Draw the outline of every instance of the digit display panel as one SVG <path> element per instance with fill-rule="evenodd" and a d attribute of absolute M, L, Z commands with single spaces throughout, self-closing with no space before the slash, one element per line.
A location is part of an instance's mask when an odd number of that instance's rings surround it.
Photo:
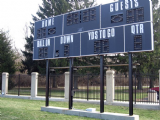
<path fill-rule="evenodd" d="M 73 34 L 69 35 L 58 37 L 55 38 L 55 47 L 54 45 L 55 51 L 54 50 L 55 55 L 54 53 L 54 58 L 66 58 L 71 56 L 75 57 L 78 56 L 76 57 L 80 56 L 80 34 Z"/>
<path fill-rule="evenodd" d="M 35 22 L 34 38 L 34 40 L 41 39 L 50 38 L 50 37 L 62 35 L 63 29 L 62 31 L 63 27 L 63 16 L 55 16 L 57 17 L 50 18 L 40 21 Z"/>
<path fill-rule="evenodd" d="M 150 0 L 119 0 L 119 2 L 116 2 L 104 5 L 101 6 L 101 27 L 104 28 L 108 27 L 117 26 L 128 24 L 136 23 L 138 22 L 151 21 L 152 17 L 151 11 L 152 5 Z"/>
<path fill-rule="evenodd" d="M 117 2 L 113 2 L 113 3 L 96 6 L 89 8 L 71 12 L 62 15 L 56 16 L 35 22 L 34 38 L 33 47 L 34 45 L 33 51 L 34 49 L 33 56 L 33 60 L 55 59 L 73 57 L 92 56 L 109 54 L 120 53 L 135 52 L 152 51 L 154 50 L 153 33 L 152 3 L 152 0 L 120 0 Z"/>
<path fill-rule="evenodd" d="M 97 55 L 113 53 L 121 53 L 125 52 L 124 49 L 124 28 L 123 26 L 121 27 L 117 27 L 113 28 L 103 29 L 93 31 L 85 32 L 87 33 L 82 33 L 81 46 L 81 53 L 82 56 L 93 55 Z"/>
<path fill-rule="evenodd" d="M 53 58 L 54 57 L 53 53 L 54 54 L 53 50 L 54 52 L 54 46 L 53 48 L 54 44 L 54 38 L 49 38 L 51 39 L 41 39 L 34 41 L 34 47 L 33 51 L 34 49 L 33 54 L 34 52 L 33 57 L 37 59 L 39 59 L 37 60 L 44 59 Z"/>
<path fill-rule="evenodd" d="M 125 51 L 128 52 L 136 52 L 147 51 L 151 50 L 152 51 L 154 47 L 153 48 L 153 44 L 154 46 L 153 41 L 149 40 L 153 37 L 152 36 L 150 33 L 151 33 L 151 28 L 152 30 L 150 23 L 137 23 L 139 24 L 134 24 L 126 26 L 125 27 Z"/>
<path fill-rule="evenodd" d="M 82 32 L 95 29 L 99 29 L 100 27 L 100 6 L 96 6 L 98 7 L 95 7 L 79 11 L 70 13 L 64 15 L 64 34 L 69 34 L 77 32 Z"/>

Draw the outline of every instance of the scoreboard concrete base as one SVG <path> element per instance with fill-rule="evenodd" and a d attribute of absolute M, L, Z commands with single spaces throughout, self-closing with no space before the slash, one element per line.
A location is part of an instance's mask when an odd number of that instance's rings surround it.
<path fill-rule="evenodd" d="M 95 112 L 91 112 L 79 110 L 70 110 L 66 108 L 54 107 L 50 107 L 51 106 L 47 107 L 41 107 L 41 111 L 44 111 L 54 113 L 64 114 L 68 115 L 77 116 L 85 117 L 94 118 L 108 120 L 139 120 L 139 116 L 137 115 L 130 116 L 127 114 L 111 113 L 106 112 L 104 113 Z"/>

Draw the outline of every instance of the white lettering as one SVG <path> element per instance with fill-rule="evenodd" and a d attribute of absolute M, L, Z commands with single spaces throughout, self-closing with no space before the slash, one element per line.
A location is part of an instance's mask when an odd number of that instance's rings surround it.
<path fill-rule="evenodd" d="M 64 36 L 64 43 L 65 45 L 66 41 L 67 36 Z"/>
<path fill-rule="evenodd" d="M 46 47 L 49 46 L 50 46 L 50 39 L 43 39 L 45 40 L 41 40 L 37 41 L 37 47 L 45 47 L 46 45 Z"/>
<path fill-rule="evenodd" d="M 44 21 L 42 21 L 42 27 L 44 27 Z"/>
<path fill-rule="evenodd" d="M 125 9 L 129 9 L 129 7 L 128 0 L 125 0 Z"/>
<path fill-rule="evenodd" d="M 139 5 L 138 1 L 136 0 L 134 0 L 135 4 L 135 7 L 138 7 Z"/>
<path fill-rule="evenodd" d="M 100 34 L 100 40 L 102 37 L 102 30 L 99 30 Z"/>
<path fill-rule="evenodd" d="M 117 3 L 115 3 L 115 11 L 118 11 L 119 9 L 119 4 Z"/>
<path fill-rule="evenodd" d="M 136 27 L 136 31 L 137 35 L 139 32 L 138 27 L 139 29 L 139 24 L 137 24 Z"/>
<path fill-rule="evenodd" d="M 95 31 L 95 39 L 98 39 L 98 31 Z"/>
<path fill-rule="evenodd" d="M 46 46 L 50 46 L 48 44 L 48 40 L 50 39 L 46 39 Z"/>
<path fill-rule="evenodd" d="M 115 37 L 115 29 L 113 27 L 111 30 L 111 36 L 114 37 Z"/>
<path fill-rule="evenodd" d="M 144 28 L 143 24 L 140 24 L 140 33 L 144 33 Z"/>
<path fill-rule="evenodd" d="M 135 34 L 135 26 L 133 24 L 131 27 L 131 33 L 134 34 Z"/>
<path fill-rule="evenodd" d="M 67 44 L 72 43 L 73 43 L 73 35 L 66 35 L 68 36 L 64 36 L 60 38 L 60 44 L 66 44 L 67 42 Z"/>
<path fill-rule="evenodd" d="M 39 47 L 39 41 L 37 41 L 37 47 Z"/>
<path fill-rule="evenodd" d="M 89 38 L 90 41 L 91 39 L 91 34 L 92 33 L 88 32 Z"/>
<path fill-rule="evenodd" d="M 110 12 L 113 12 L 113 4 L 110 4 Z"/>
<path fill-rule="evenodd" d="M 70 36 L 67 36 L 67 43 L 70 43 L 70 38 L 71 40 Z"/>
<path fill-rule="evenodd" d="M 52 20 L 52 25 L 54 25 L 54 17 Z"/>
<path fill-rule="evenodd" d="M 121 7 L 120 7 L 122 11 L 123 9 L 123 2 L 120 3 Z"/>
<path fill-rule="evenodd" d="M 106 38 L 106 30 L 103 30 L 103 38 Z"/>
<path fill-rule="evenodd" d="M 119 11 L 120 10 L 127 9 L 125 10 L 132 9 L 135 7 L 135 8 L 138 7 L 139 7 L 139 3 L 138 0 L 125 0 L 123 5 L 123 1 L 121 0 L 118 1 L 120 2 L 117 2 L 110 4 L 110 12 Z"/>
<path fill-rule="evenodd" d="M 132 25 L 131 28 L 131 33 L 134 34 L 144 33 L 144 25 L 142 24 L 135 24 L 137 25 Z"/>
<path fill-rule="evenodd" d="M 51 19 L 49 19 L 48 22 L 48 26 L 51 26 Z"/>
<path fill-rule="evenodd" d="M 47 20 L 45 20 L 45 27 L 47 27 Z"/>
<path fill-rule="evenodd" d="M 73 44 L 73 35 L 71 35 L 71 41 Z"/>
<path fill-rule="evenodd" d="M 42 27 L 46 27 L 49 26 L 54 25 L 54 18 L 49 18 L 51 19 L 46 20 L 48 19 L 42 21 Z"/>
<path fill-rule="evenodd" d="M 108 29 L 107 32 L 107 37 L 110 38 L 111 36 L 110 31 L 112 30 Z"/>
<path fill-rule="evenodd" d="M 45 46 L 44 41 L 43 39 L 43 46 Z"/>
<path fill-rule="evenodd" d="M 42 45 L 42 43 L 41 45 L 42 41 L 39 41 L 39 47 L 43 46 Z"/>
<path fill-rule="evenodd" d="M 133 2 L 134 1 L 130 0 L 130 7 L 133 8 Z"/>
<path fill-rule="evenodd" d="M 61 37 L 60 42 L 60 44 L 63 44 L 63 37 Z"/>
<path fill-rule="evenodd" d="M 115 28 L 113 28 L 109 29 L 99 30 L 99 33 L 98 31 L 88 32 L 89 41 L 90 40 L 95 40 L 102 39 L 106 39 L 108 36 L 108 38 L 113 37 L 115 37 Z"/>
<path fill-rule="evenodd" d="M 47 44 L 47 46 L 50 46 L 50 39 L 48 39 Z"/>
<path fill-rule="evenodd" d="M 94 32 L 91 32 L 91 39 L 94 40 Z"/>

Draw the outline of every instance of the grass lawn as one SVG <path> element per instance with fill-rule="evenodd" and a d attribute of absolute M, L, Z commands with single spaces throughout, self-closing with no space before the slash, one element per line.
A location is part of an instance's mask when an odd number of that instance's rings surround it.
<path fill-rule="evenodd" d="M 57 114 L 50 113 L 48 112 L 43 112 L 39 110 L 42 108 L 40 107 L 45 105 L 45 101 L 40 101 L 26 100 L 18 99 L 4 98 L 0 98 L 0 120 L 97 120 L 99 119 L 86 118 L 84 117 L 72 116 Z M 140 116 L 140 120 L 160 120 L 160 111 L 158 110 L 150 110 L 134 109 L 134 114 L 136 114 Z M 129 109 L 127 108 L 129 107 L 111 106 L 105 105 L 105 112 L 124 113 L 128 114 Z M 96 108 L 97 111 L 99 111 L 99 105 L 93 104 L 75 103 L 73 103 L 74 107 L 74 108 L 79 109 L 85 110 L 87 108 Z M 68 108 L 68 102 L 50 102 L 50 106 L 60 107 L 64 107 Z"/>

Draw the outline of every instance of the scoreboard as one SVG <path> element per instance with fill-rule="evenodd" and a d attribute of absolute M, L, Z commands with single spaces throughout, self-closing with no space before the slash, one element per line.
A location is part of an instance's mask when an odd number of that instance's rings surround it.
<path fill-rule="evenodd" d="M 71 12 L 61 15 L 56 16 L 35 22 L 34 38 L 33 47 L 33 60 L 54 59 L 72 57 L 92 56 L 109 54 L 120 53 L 135 52 L 152 51 L 154 50 L 153 33 L 152 5 L 152 0 L 118 0 L 120 1 L 107 4 L 101 5 L 90 8 L 80 10 Z"/>

